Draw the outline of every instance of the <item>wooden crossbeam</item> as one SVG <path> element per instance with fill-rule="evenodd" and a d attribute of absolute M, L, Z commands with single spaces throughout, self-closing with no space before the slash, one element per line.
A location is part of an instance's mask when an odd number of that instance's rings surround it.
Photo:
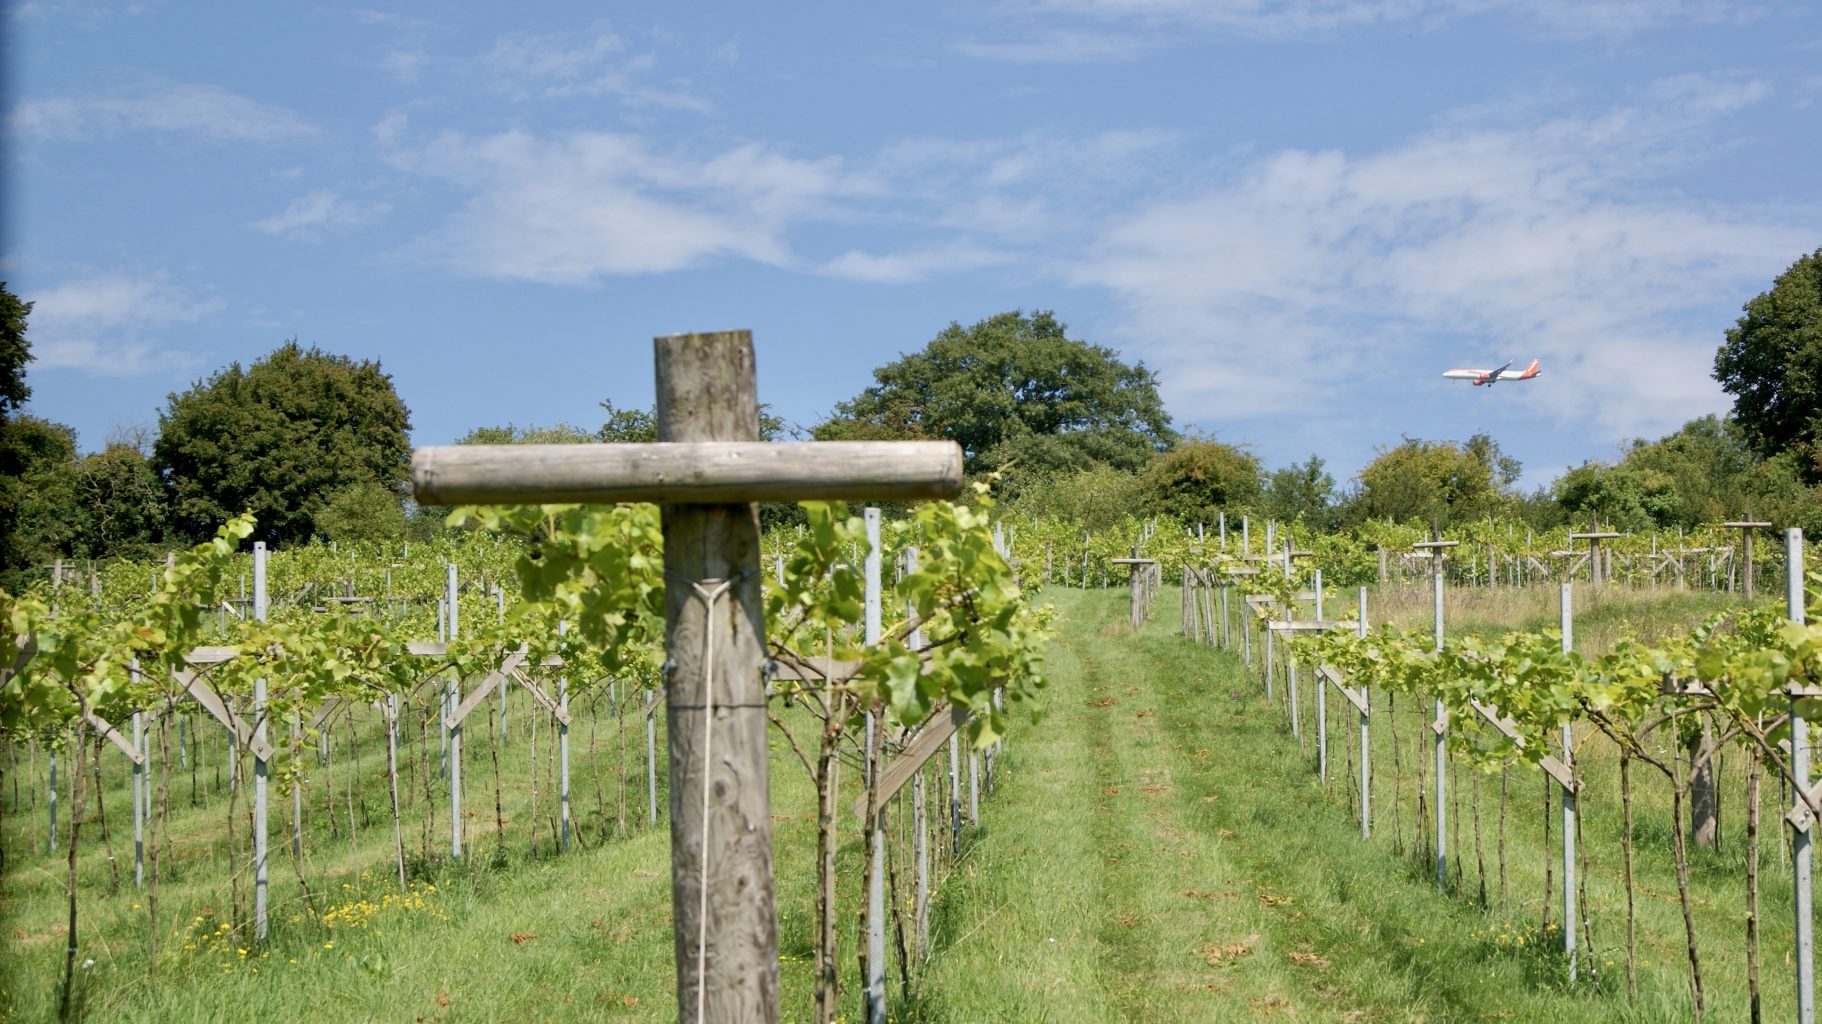
<path fill-rule="evenodd" d="M 1279 632 L 1325 631 L 1343 629 L 1353 630 L 1358 628 L 1359 624 L 1358 620 L 1269 620 L 1267 624 L 1269 629 Z"/>
<path fill-rule="evenodd" d="M 966 708 L 950 706 L 946 714 L 940 709 L 915 732 L 880 776 L 878 802 L 882 806 L 891 799 L 969 718 L 970 712 Z M 864 793 L 853 806 L 853 814 L 865 821 L 867 800 Z"/>
<path fill-rule="evenodd" d="M 271 744 L 257 736 L 254 727 L 232 711 L 213 690 L 202 676 L 187 670 L 179 670 L 174 675 L 175 680 L 188 692 L 191 697 L 234 735 L 239 743 L 261 760 L 270 761 L 275 751 Z"/>
<path fill-rule="evenodd" d="M 106 739 L 130 758 L 135 765 L 145 764 L 145 755 L 128 740 L 111 724 L 91 710 L 84 708 L 83 718 L 98 735 Z"/>
<path fill-rule="evenodd" d="M 956 497 L 964 485 L 961 447 L 950 441 L 820 441 L 780 443 L 731 441 L 666 441 L 638 444 L 469 445 L 416 448 L 412 457 L 412 476 L 416 500 L 425 505 L 482 504 L 619 503 L 702 504 L 819 500 L 915 500 Z"/>
<path fill-rule="evenodd" d="M 482 700 L 514 670 L 525 661 L 528 655 L 524 648 L 508 655 L 496 669 L 488 673 L 474 689 L 470 692 L 456 709 L 444 718 L 445 727 L 452 730 L 458 728 L 465 719 Z"/>
<path fill-rule="evenodd" d="M 563 725 L 568 725 L 572 722 L 569 714 L 534 681 L 517 669 L 509 671 L 510 676 L 522 686 Z"/>
<path fill-rule="evenodd" d="M 1349 688 L 1340 673 L 1331 666 L 1321 665 L 1318 670 L 1321 675 L 1355 706 L 1358 712 L 1364 716 L 1370 715 L 1370 707 L 1363 688 Z"/>
<path fill-rule="evenodd" d="M 1471 699 L 1470 704 L 1472 708 L 1506 737 L 1516 742 L 1521 739 L 1514 722 L 1492 706 L 1480 701 Z M 1580 790 L 1580 783 L 1574 779 L 1573 774 L 1561 760 L 1547 753 L 1539 760 L 1539 766 L 1562 786 L 1572 792 Z"/>

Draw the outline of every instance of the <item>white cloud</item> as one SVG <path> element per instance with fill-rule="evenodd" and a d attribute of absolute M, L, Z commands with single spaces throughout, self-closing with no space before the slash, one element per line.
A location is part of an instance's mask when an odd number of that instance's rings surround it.
<path fill-rule="evenodd" d="M 1044 30 L 1028 38 L 1005 40 L 965 40 L 954 44 L 953 49 L 962 55 L 981 59 L 1030 64 L 1053 63 L 1091 63 L 1129 59 L 1153 48 L 1161 41 L 1153 37 L 1116 32 L 1077 30 Z"/>
<path fill-rule="evenodd" d="M 1277 41 L 1296 41 L 1392 27 L 1428 32 L 1465 19 L 1500 17 L 1546 36 L 1592 39 L 1622 38 L 1660 27 L 1751 20 L 1764 6 L 1755 0 L 1016 0 L 1000 8 L 1013 24 L 1030 26 L 1026 35 L 1013 28 L 1010 39 L 960 41 L 953 48 L 969 57 L 1016 62 L 1093 62 L 1131 58 L 1151 49 L 1181 42 L 1187 32 Z"/>
<path fill-rule="evenodd" d="M 710 155 L 659 151 L 634 136 L 601 132 L 577 132 L 546 137 L 512 131 L 490 136 L 444 135 L 418 148 L 396 150 L 392 160 L 402 169 L 448 181 L 467 197 L 445 227 L 417 247 L 419 255 L 475 275 L 569 285 L 592 283 L 604 277 L 675 271 L 720 258 L 739 258 L 777 266 L 794 263 L 785 235 L 789 225 L 820 215 L 832 201 L 858 188 L 835 159 L 804 160 L 747 144 Z"/>
<path fill-rule="evenodd" d="M 81 139 L 133 131 L 163 132 L 234 141 L 281 142 L 315 137 L 319 130 L 299 114 L 208 85 L 155 82 L 137 88 L 89 97 L 58 97 L 21 101 L 10 117 L 15 131 L 54 138 Z"/>
<path fill-rule="evenodd" d="M 642 51 L 621 34 L 599 22 L 578 31 L 541 33 L 518 32 L 499 37 L 487 50 L 464 56 L 437 56 L 416 45 L 391 49 L 378 62 L 380 69 L 400 81 L 414 84 L 433 77 L 461 89 L 476 89 L 521 101 L 589 100 L 610 97 L 628 108 L 711 112 L 713 105 L 693 91 L 688 77 L 659 77 L 660 63 L 654 53 Z M 704 61 L 726 61 L 727 54 L 721 48 L 706 55 Z"/>
<path fill-rule="evenodd" d="M 155 338 L 159 331 L 179 324 L 195 322 L 220 311 L 223 305 L 218 299 L 199 299 L 162 277 L 108 273 L 70 280 L 53 287 L 29 292 L 24 297 L 33 303 L 30 332 L 36 369 L 71 369 L 103 376 L 135 376 L 193 366 L 195 359 L 160 345 Z"/>
<path fill-rule="evenodd" d="M 1011 262 L 1010 254 L 966 243 L 893 253 L 875 254 L 851 249 L 824 265 L 823 272 L 831 276 L 866 282 L 892 284 L 913 282 L 934 276 L 964 272 Z"/>
<path fill-rule="evenodd" d="M 382 202 L 365 202 L 349 199 L 333 191 L 315 190 L 297 198 L 282 211 L 270 217 L 251 222 L 248 226 L 270 235 L 307 239 L 319 237 L 325 231 L 359 227 L 372 223 L 391 211 L 390 205 Z"/>
<path fill-rule="evenodd" d="M 1694 202 L 1662 186 L 1666 155 L 1720 142 L 1707 118 L 1765 92 L 1753 82 L 1739 82 L 1728 102 L 1689 104 L 1675 82 L 1649 92 L 1658 103 L 1519 126 L 1451 126 L 1372 153 L 1289 150 L 1257 157 L 1184 196 L 1149 203 L 1112 222 L 1069 266 L 1072 283 L 1108 288 L 1127 310 L 1121 332 L 1160 373 L 1174 407 L 1216 410 L 1223 418 L 1317 410 L 1352 387 L 1404 388 L 1429 374 L 1428 358 L 1439 349 L 1486 358 L 1542 357 L 1548 381 L 1517 398 L 1563 423 L 1589 426 L 1611 439 L 1666 430 L 1697 414 L 1726 406 L 1708 372 L 1721 323 L 1710 322 L 1720 297 L 1749 295 L 1813 242 L 1817 211 L 1806 226 L 1784 216 Z"/>

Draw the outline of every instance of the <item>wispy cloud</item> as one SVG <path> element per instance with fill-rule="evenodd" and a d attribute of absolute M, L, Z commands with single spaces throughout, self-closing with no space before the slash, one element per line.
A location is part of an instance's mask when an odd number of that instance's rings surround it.
<path fill-rule="evenodd" d="M 163 346 L 156 337 L 159 331 L 177 324 L 196 322 L 221 311 L 223 304 L 218 298 L 197 298 L 160 275 L 145 276 L 120 273 L 106 273 L 69 280 L 49 288 L 33 291 L 24 296 L 33 303 L 30 326 L 35 369 L 69 369 L 105 376 L 135 376 L 188 368 L 196 362 L 191 357 Z"/>
<path fill-rule="evenodd" d="M 970 39 L 957 42 L 951 47 L 963 56 L 1014 63 L 1094 63 L 1129 59 L 1154 48 L 1164 41 L 1162 37 L 1142 34 L 1102 31 L 1045 29 L 1027 37 L 993 40 Z"/>
<path fill-rule="evenodd" d="M 959 273 L 1009 263 L 1013 258 L 1011 254 L 968 243 L 938 245 L 925 249 L 876 254 L 851 249 L 823 265 L 822 271 L 830 276 L 873 283 L 894 284 L 907 283 L 945 274 Z"/>
<path fill-rule="evenodd" d="M 626 107 L 709 113 L 714 106 L 692 90 L 687 76 L 664 75 L 659 58 L 648 48 L 642 48 L 603 21 L 575 31 L 541 33 L 517 32 L 498 37 L 486 50 L 466 55 L 437 55 L 415 43 L 390 50 L 378 61 L 381 69 L 402 82 L 438 80 L 520 101 L 583 100 L 610 97 Z M 711 53 L 707 59 L 722 60 L 720 53 Z"/>
<path fill-rule="evenodd" d="M 214 86 L 159 81 L 99 95 L 55 97 L 24 100 L 15 107 L 10 120 L 16 132 L 50 138 L 77 139 L 114 135 L 131 131 L 173 133 L 227 141 L 281 142 L 312 138 L 320 133 L 317 127 L 301 115 L 284 108 L 263 103 Z"/>
<path fill-rule="evenodd" d="M 589 284 L 609 276 L 677 271 L 719 258 L 739 258 L 777 266 L 794 263 L 785 234 L 789 226 L 824 209 L 829 201 L 858 188 L 835 159 L 805 160 L 751 144 L 708 154 L 657 149 L 636 136 L 601 132 L 579 132 L 547 136 L 511 132 L 488 136 L 444 135 L 418 147 L 395 150 L 392 162 L 401 169 L 446 181 L 467 198 L 442 229 L 413 248 L 418 255 L 474 275 L 568 285 Z"/>
<path fill-rule="evenodd" d="M 1617 39 L 1661 27 L 1749 20 L 1762 13 L 1763 4 L 1754 0 L 1021 0 L 999 6 L 1005 37 L 991 40 L 969 39 L 953 44 L 956 52 L 983 59 L 1018 62 L 1095 62 L 1128 58 L 1204 34 L 1265 41 L 1299 41 L 1396 26 L 1405 30 L 1430 31 L 1473 18 L 1504 18 L 1539 36 L 1586 39 Z"/>
<path fill-rule="evenodd" d="M 270 235 L 312 240 L 329 231 L 361 227 L 375 222 L 391 211 L 391 205 L 383 202 L 366 202 L 350 199 L 330 190 L 315 190 L 297 198 L 282 211 L 270 217 L 249 223 L 249 227 Z"/>
<path fill-rule="evenodd" d="M 1663 83 L 1637 104 L 1594 115 L 1515 125 L 1450 126 L 1374 152 L 1284 150 L 1227 169 L 1216 185 L 1139 207 L 1101 232 L 1069 267 L 1073 283 L 1110 289 L 1128 310 L 1123 331 L 1162 374 L 1174 404 L 1221 410 L 1224 416 L 1264 415 L 1309 408 L 1370 376 L 1374 387 L 1408 388 L 1409 373 L 1373 370 L 1444 348 L 1495 356 L 1538 355 L 1553 369 L 1551 384 L 1518 398 L 1562 423 L 1585 424 L 1612 438 L 1655 432 L 1726 404 L 1708 374 L 1720 324 L 1704 323 L 1717 295 L 1747 295 L 1812 243 L 1822 210 L 1810 210 L 1806 228 L 1784 216 L 1691 201 L 1661 187 L 1668 151 L 1692 160 L 1695 147 L 1720 143 L 1715 118 L 1766 93 L 1756 82 L 1742 81 L 1725 103 L 1687 102 L 1687 83 Z"/>

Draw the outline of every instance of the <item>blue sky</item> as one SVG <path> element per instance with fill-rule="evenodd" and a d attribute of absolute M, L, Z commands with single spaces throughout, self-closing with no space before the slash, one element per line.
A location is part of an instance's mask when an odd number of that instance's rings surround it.
<path fill-rule="evenodd" d="M 1319 453 L 1342 480 L 1400 436 L 1459 440 L 1484 429 L 1525 463 L 1528 485 L 1730 403 L 1708 376 L 1715 348 L 1743 302 L 1822 238 L 1815 169 L 1822 154 L 1822 9 L 1798 0 L 1013 0 L 964 4 L 273 5 L 37 0 L 6 11 L 7 204 L 0 277 L 33 302 L 33 412 L 76 426 L 86 449 L 155 420 L 168 394 L 234 360 L 251 361 L 289 338 L 383 363 L 411 410 L 417 443 L 443 443 L 480 424 L 599 423 L 598 401 L 649 404 L 653 335 L 746 326 L 756 332 L 762 400 L 805 426 L 869 383 L 872 368 L 925 344 L 942 326 L 1015 308 L 1055 310 L 1072 332 L 1156 369 L 1174 419 L 1250 447 L 1271 467 Z M 1441 369 L 1540 357 L 1544 377 L 1487 391 L 1441 380 Z"/>

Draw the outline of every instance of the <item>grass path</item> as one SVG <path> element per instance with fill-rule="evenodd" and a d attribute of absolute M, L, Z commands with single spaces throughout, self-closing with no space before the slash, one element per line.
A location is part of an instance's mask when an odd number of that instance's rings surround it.
<path fill-rule="evenodd" d="M 1052 678 L 1044 724 L 1017 732 L 989 827 L 947 894 L 933 961 L 913 1020 L 1131 1021 L 1294 1020 L 1358 1022 L 1684 1020 L 1689 1016 L 1679 974 L 1643 977 L 1639 1002 L 1595 991 L 1567 991 L 1558 980 L 1561 961 L 1536 949 L 1496 943 L 1497 922 L 1476 908 L 1439 894 L 1380 843 L 1362 844 L 1347 811 L 1325 798 L 1274 708 L 1233 659 L 1193 647 L 1156 618 L 1136 638 L 1125 622 L 1125 598 L 1065 593 L 1056 596 L 1063 623 L 1049 662 Z"/>

